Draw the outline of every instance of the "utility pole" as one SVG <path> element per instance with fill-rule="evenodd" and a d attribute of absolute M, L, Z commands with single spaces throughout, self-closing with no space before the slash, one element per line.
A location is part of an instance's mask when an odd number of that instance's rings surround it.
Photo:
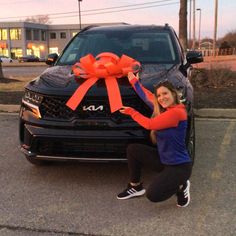
<path fill-rule="evenodd" d="M 180 4 L 179 17 L 179 36 L 180 42 L 185 52 L 187 49 L 187 0 L 180 0 Z"/>
<path fill-rule="evenodd" d="M 192 37 L 191 33 L 191 29 L 192 25 L 191 26 L 192 14 L 192 0 L 189 0 L 190 5 L 189 6 L 189 41 L 190 41 Z M 191 47 L 190 44 L 189 47 Z"/>
<path fill-rule="evenodd" d="M 215 0 L 215 16 L 214 27 L 214 31 L 213 46 L 213 55 L 215 58 L 216 54 L 216 48 L 217 32 L 217 26 L 218 10 L 218 0 Z"/>
<path fill-rule="evenodd" d="M 195 10 L 199 11 L 199 28 L 198 41 L 198 47 L 200 50 L 200 45 L 201 39 L 200 35 L 201 29 L 201 8 L 198 8 Z"/>
<path fill-rule="evenodd" d="M 192 49 L 195 49 L 195 10 L 196 12 L 195 7 L 195 0 L 193 0 L 193 40 Z"/>
<path fill-rule="evenodd" d="M 79 28 L 81 31 L 81 13 L 80 6 L 80 2 L 82 2 L 82 0 L 78 0 L 79 16 Z"/>

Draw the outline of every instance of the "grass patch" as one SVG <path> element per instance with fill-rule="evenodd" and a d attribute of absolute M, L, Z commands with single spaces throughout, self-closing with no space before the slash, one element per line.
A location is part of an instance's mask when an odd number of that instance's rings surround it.
<path fill-rule="evenodd" d="M 209 69 L 194 69 L 192 74 L 191 77 L 191 82 L 194 88 L 231 88 L 235 86 L 236 86 L 236 72 L 229 69 L 230 68 L 216 67 L 212 67 Z"/>
<path fill-rule="evenodd" d="M 18 78 L 6 78 L 0 79 L 0 91 L 23 91 L 24 89 L 24 88 L 28 82 L 32 80 L 31 76 L 30 78 L 27 78 L 23 77 L 25 78 L 19 77 L 20 78 L 16 77 Z"/>
<path fill-rule="evenodd" d="M 211 66 L 210 69 L 201 68 L 197 68 L 193 69 L 192 74 L 190 79 L 192 84 L 194 88 L 232 88 L 236 86 L 236 71 L 233 71 L 226 67 L 215 66 Z M 36 77 L 22 77 L 18 76 L 20 77 L 8 78 L 0 79 L 0 91 L 23 91 L 26 84 L 30 81 Z"/>
<path fill-rule="evenodd" d="M 0 83 L 0 91 L 23 91 L 25 86 L 27 83 L 28 82 L 24 82 L 20 81 L 21 82 L 7 83 Z"/>

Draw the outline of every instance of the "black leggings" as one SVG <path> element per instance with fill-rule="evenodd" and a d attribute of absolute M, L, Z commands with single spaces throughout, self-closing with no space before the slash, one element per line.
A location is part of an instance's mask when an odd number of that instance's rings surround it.
<path fill-rule="evenodd" d="M 154 171 L 158 172 L 147 189 L 146 194 L 148 199 L 153 202 L 158 202 L 163 201 L 169 198 L 173 195 L 178 191 L 180 185 L 184 184 L 190 177 L 192 168 L 192 163 L 187 163 L 176 165 L 163 165 L 160 160 L 156 147 L 151 147 L 147 145 L 139 144 L 130 144 L 127 149 L 128 166 L 129 170 L 130 178 L 130 182 L 136 183 L 140 182 L 141 174 L 141 170 L 143 166 L 147 166 L 151 167 Z"/>

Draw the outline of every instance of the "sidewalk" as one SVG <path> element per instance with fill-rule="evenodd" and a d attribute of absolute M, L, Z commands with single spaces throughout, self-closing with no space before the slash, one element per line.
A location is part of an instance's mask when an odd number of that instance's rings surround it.
<path fill-rule="evenodd" d="M 209 109 L 203 108 L 205 109 L 196 109 L 194 110 L 195 114 L 196 117 L 203 118 L 223 118 L 236 119 L 236 109 L 221 109 L 207 108 Z M 16 105 L 0 104 L 0 113 L 19 113 L 20 105 Z"/>
<path fill-rule="evenodd" d="M 45 62 L 22 62 L 14 61 L 11 63 L 3 63 L 2 65 L 3 69 L 5 67 L 30 67 L 34 66 L 32 67 L 38 66 L 36 67 L 40 66 L 44 66 L 43 67 L 47 66 Z"/>

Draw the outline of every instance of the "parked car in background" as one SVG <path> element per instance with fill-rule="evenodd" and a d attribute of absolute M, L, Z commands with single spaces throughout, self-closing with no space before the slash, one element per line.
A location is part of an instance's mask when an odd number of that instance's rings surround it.
<path fill-rule="evenodd" d="M 141 62 L 140 82 L 148 89 L 154 91 L 154 85 L 163 80 L 170 80 L 179 92 L 182 101 L 186 106 L 188 114 L 188 127 L 186 142 L 190 156 L 194 160 L 195 137 L 193 103 L 193 88 L 189 80 L 189 76 L 191 69 L 191 64 L 197 63 L 203 60 L 201 52 L 190 51 L 185 54 L 174 30 L 168 25 L 161 26 L 149 25 L 132 25 L 124 24 L 112 26 L 96 26 L 85 28 L 70 41 L 60 56 L 56 54 L 50 54 L 46 62 L 50 66 L 40 76 L 29 83 L 25 88 L 20 111 L 19 134 L 21 146 L 21 150 L 25 155 L 28 161 L 35 165 L 54 160 L 102 161 L 126 161 L 126 148 L 129 143 L 144 143 L 152 145 L 149 138 L 149 132 L 136 123 L 128 116 L 122 114 L 118 111 L 110 113 L 106 85 L 102 79 L 92 86 L 80 104 L 75 111 L 66 106 L 68 100 L 79 86 L 84 83 L 83 79 L 76 79 L 72 72 L 72 66 L 90 52 L 94 57 L 103 52 L 112 52 L 119 56 L 125 54 Z M 131 86 L 126 77 L 117 80 L 124 105 L 133 107 L 149 118 L 153 112 L 139 97 Z"/>
<path fill-rule="evenodd" d="M 39 60 L 39 62 L 46 62 L 46 57 L 40 57 Z"/>
<path fill-rule="evenodd" d="M 38 57 L 34 55 L 25 55 L 27 56 L 19 57 L 18 61 L 21 62 L 39 62 L 39 57 Z"/>
<path fill-rule="evenodd" d="M 5 56 L 0 56 L 0 62 L 5 63 L 12 63 L 13 61 L 13 59 L 9 57 Z"/>

